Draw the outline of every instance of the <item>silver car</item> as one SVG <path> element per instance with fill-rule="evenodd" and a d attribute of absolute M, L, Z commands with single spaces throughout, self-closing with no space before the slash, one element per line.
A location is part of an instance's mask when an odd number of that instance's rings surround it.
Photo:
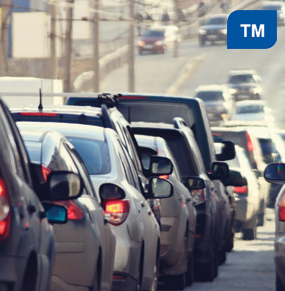
<path fill-rule="evenodd" d="M 71 142 L 82 158 L 88 171 L 94 187 L 97 193 L 100 193 L 100 201 L 110 225 L 116 236 L 116 246 L 112 290 L 138 290 L 137 288 L 144 290 L 156 290 L 158 276 L 160 237 L 159 225 L 151 210 L 150 206 L 141 192 L 139 179 L 132 162 L 125 148 L 121 143 L 117 134 L 114 130 L 107 128 L 97 127 L 89 125 L 50 123 L 27 123 L 21 122 L 20 126 L 29 126 L 52 129 L 59 131 Z M 154 188 L 159 188 L 159 184 L 157 180 L 151 180 L 155 183 Z M 106 246 L 109 242 L 105 241 Z M 111 261 L 110 257 L 107 261 Z"/>
<path fill-rule="evenodd" d="M 172 289 L 179 290 L 184 288 L 184 273 L 186 276 L 186 285 L 190 285 L 193 281 L 193 251 L 195 235 L 196 221 L 196 211 L 193 204 L 193 198 L 189 191 L 184 185 L 174 158 L 165 141 L 163 138 L 140 135 L 135 135 L 140 147 L 143 165 L 147 169 L 149 169 L 151 156 L 155 155 L 167 157 L 171 160 L 174 166 L 173 173 L 168 177 L 174 186 L 174 195 L 168 199 L 161 200 L 161 236 L 160 255 L 161 261 L 160 266 L 161 274 L 164 274 L 164 282 L 168 289 Z"/>

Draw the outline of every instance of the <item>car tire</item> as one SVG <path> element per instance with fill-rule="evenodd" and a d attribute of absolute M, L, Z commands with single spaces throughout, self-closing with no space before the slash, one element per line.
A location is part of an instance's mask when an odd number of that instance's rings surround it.
<path fill-rule="evenodd" d="M 194 281 L 194 260 L 192 252 L 188 260 L 187 266 L 187 270 L 185 276 L 186 286 L 191 286 Z"/>
<path fill-rule="evenodd" d="M 212 246 L 210 258 L 208 263 L 204 264 L 198 264 L 194 266 L 194 277 L 195 281 L 210 282 L 212 282 L 216 276 L 217 274 L 217 258 L 215 248 L 216 247 Z"/>
<path fill-rule="evenodd" d="M 221 265 L 225 263 L 226 261 L 226 250 L 221 250 L 223 251 L 219 251 L 218 254 L 218 264 Z"/>
<path fill-rule="evenodd" d="M 234 234 L 231 234 L 228 239 L 226 249 L 227 252 L 231 252 L 234 246 Z"/>
<path fill-rule="evenodd" d="M 205 46 L 205 40 L 201 38 L 199 38 L 199 44 L 201 47 Z"/>
<path fill-rule="evenodd" d="M 185 279 L 185 274 L 180 274 L 182 275 L 164 275 L 164 280 L 163 278 L 164 284 L 164 288 L 167 290 L 183 290 L 186 284 Z"/>
<path fill-rule="evenodd" d="M 263 212 L 264 213 L 259 213 L 257 216 L 257 226 L 264 226 L 265 220 L 265 213 Z"/>
<path fill-rule="evenodd" d="M 256 237 L 256 228 L 251 228 L 249 229 L 242 229 L 242 239 L 245 240 L 254 240 Z"/>
<path fill-rule="evenodd" d="M 285 291 L 285 287 L 280 279 L 279 275 L 278 275 L 276 271 L 276 275 L 275 288 L 276 291 Z"/>

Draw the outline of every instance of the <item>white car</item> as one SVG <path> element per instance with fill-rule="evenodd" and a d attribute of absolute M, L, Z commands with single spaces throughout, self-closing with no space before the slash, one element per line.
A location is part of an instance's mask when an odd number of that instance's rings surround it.
<path fill-rule="evenodd" d="M 254 100 L 245 100 L 247 101 L 242 101 L 236 102 L 233 114 L 231 119 L 232 121 L 259 122 L 265 125 L 272 126 L 274 125 L 275 119 L 273 115 L 273 111 L 268 107 L 267 107 L 265 102 L 264 101 Z"/>
<path fill-rule="evenodd" d="M 116 244 L 113 281 L 112 290 L 125 290 L 129 291 L 142 290 L 156 290 L 159 271 L 159 261 L 160 231 L 158 223 L 146 199 L 141 193 L 140 182 L 132 161 L 129 156 L 125 148 L 121 143 L 117 134 L 114 130 L 90 125 L 71 124 L 61 123 L 34 123 L 30 123 L 34 128 L 38 127 L 52 130 L 56 130 L 63 134 L 73 145 L 83 160 L 87 169 L 96 192 L 100 194 L 101 200 L 101 204 L 105 212 L 106 217 L 116 237 Z M 150 183 L 150 189 L 158 188 L 157 178 L 153 179 L 154 185 Z M 170 182 L 164 180 L 161 182 L 166 182 L 169 190 Z M 21 122 L 19 126 L 24 127 L 25 122 Z M 149 198 L 155 198 L 149 194 Z"/>
<path fill-rule="evenodd" d="M 263 2 L 261 9 L 262 10 L 276 10 L 277 12 L 277 24 L 280 25 L 284 25 L 285 23 L 285 6 L 284 2 L 280 1 L 269 1 L 267 2 Z"/>

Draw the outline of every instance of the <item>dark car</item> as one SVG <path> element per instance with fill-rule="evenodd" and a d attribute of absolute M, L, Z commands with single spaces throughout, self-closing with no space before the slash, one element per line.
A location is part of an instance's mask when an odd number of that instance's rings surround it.
<path fill-rule="evenodd" d="M 152 28 L 152 29 L 147 30 L 144 35 L 143 34 L 138 42 L 138 50 L 139 54 L 144 54 L 142 53 L 146 51 L 151 52 L 164 53 L 166 50 L 165 35 L 165 31 L 166 30 L 157 28 L 159 29 Z"/>
<path fill-rule="evenodd" d="M 192 176 L 199 177 L 204 180 L 205 188 L 192 191 L 193 200 L 197 213 L 196 238 L 194 248 L 194 270 L 196 279 L 204 281 L 212 281 L 217 276 L 218 268 L 218 252 L 223 252 L 225 234 L 227 230 L 228 220 L 220 217 L 226 215 L 225 210 L 228 205 L 228 201 L 222 202 L 212 182 L 209 178 L 206 172 L 201 155 L 192 132 L 187 126 L 182 129 L 176 128 L 172 125 L 140 122 L 132 124 L 133 131 L 137 134 L 156 136 L 164 138 L 173 155 L 176 162 L 184 184 L 191 190 L 187 179 Z M 219 168 L 218 163 L 214 163 L 215 167 Z M 219 204 L 225 208 L 219 209 Z M 213 179 L 216 179 L 213 172 Z"/>
<path fill-rule="evenodd" d="M 0 208 L 0 290 L 27 291 L 35 291 L 39 290 L 50 291 L 50 280 L 54 266 L 55 250 L 55 244 L 52 226 L 48 222 L 47 217 L 50 223 L 67 223 L 67 212 L 65 207 L 51 204 L 46 202 L 42 204 L 34 189 L 34 184 L 38 182 L 37 178 L 32 172 L 32 168 L 21 137 L 10 113 L 4 102 L 0 99 Z M 51 200 L 56 200 L 56 189 L 51 186 L 55 179 L 68 185 L 68 181 L 64 178 L 57 176 L 53 172 L 45 190 L 46 196 Z M 68 199 L 70 193 L 67 189 L 66 195 L 62 195 L 62 200 Z M 75 178 L 78 184 L 80 184 L 79 180 Z M 75 193 L 80 195 L 80 192 Z"/>
<path fill-rule="evenodd" d="M 269 190 L 269 186 L 266 182 L 263 177 L 263 173 L 266 166 L 264 162 L 261 148 L 259 142 L 254 133 L 254 130 L 246 127 L 212 127 L 212 132 L 215 142 L 219 142 L 225 140 L 230 140 L 241 147 L 245 149 L 246 155 L 250 162 L 251 167 L 258 179 L 259 190 L 259 194 L 258 225 L 264 225 L 266 208 Z"/>
<path fill-rule="evenodd" d="M 205 104 L 208 117 L 211 124 L 215 124 L 219 123 L 224 120 L 229 118 L 232 114 L 234 106 L 234 100 L 227 87 L 222 85 L 206 85 L 204 86 L 199 86 L 195 91 L 195 97 L 203 100 Z"/>
<path fill-rule="evenodd" d="M 214 43 L 217 41 L 222 41 L 227 42 L 227 23 L 228 15 L 224 14 L 220 14 L 222 15 L 214 15 L 209 18 L 204 24 L 204 25 L 199 28 L 198 33 L 198 37 L 199 43 L 202 47 L 203 46 L 205 45 L 206 41 L 211 41 L 209 42 Z"/>
<path fill-rule="evenodd" d="M 228 81 L 227 82 L 230 89 L 235 99 L 235 101 L 248 100 L 260 100 L 262 95 L 261 79 L 260 77 L 255 70 L 231 70 L 229 73 Z"/>

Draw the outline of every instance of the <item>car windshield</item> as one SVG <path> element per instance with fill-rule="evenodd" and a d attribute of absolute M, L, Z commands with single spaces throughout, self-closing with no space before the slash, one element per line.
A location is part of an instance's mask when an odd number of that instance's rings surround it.
<path fill-rule="evenodd" d="M 281 10 L 281 5 L 265 5 L 267 6 L 263 6 L 262 9 L 263 10 Z"/>
<path fill-rule="evenodd" d="M 249 105 L 245 106 L 237 107 L 236 112 L 236 114 L 251 114 L 264 113 L 264 106 L 262 105 Z"/>
<path fill-rule="evenodd" d="M 238 75 L 234 75 L 229 78 L 229 83 L 233 84 L 246 83 L 256 83 L 256 82 L 252 75 L 250 74 L 242 74 Z"/>
<path fill-rule="evenodd" d="M 206 25 L 223 25 L 227 23 L 227 18 L 223 17 L 214 17 L 216 18 L 212 18 L 208 20 L 205 24 Z"/>
<path fill-rule="evenodd" d="M 224 100 L 223 96 L 223 92 L 219 91 L 199 91 L 198 93 L 197 91 L 196 97 L 200 98 L 201 99 L 206 102 L 211 101 L 222 101 Z"/>
<path fill-rule="evenodd" d="M 160 30 L 147 30 L 145 34 L 142 36 L 147 37 L 164 37 L 164 31 Z"/>
<path fill-rule="evenodd" d="M 66 137 L 73 145 L 83 160 L 90 175 L 99 175 L 106 174 L 110 173 L 111 169 L 111 165 L 108 146 L 106 142 L 90 139 L 70 137 Z"/>

